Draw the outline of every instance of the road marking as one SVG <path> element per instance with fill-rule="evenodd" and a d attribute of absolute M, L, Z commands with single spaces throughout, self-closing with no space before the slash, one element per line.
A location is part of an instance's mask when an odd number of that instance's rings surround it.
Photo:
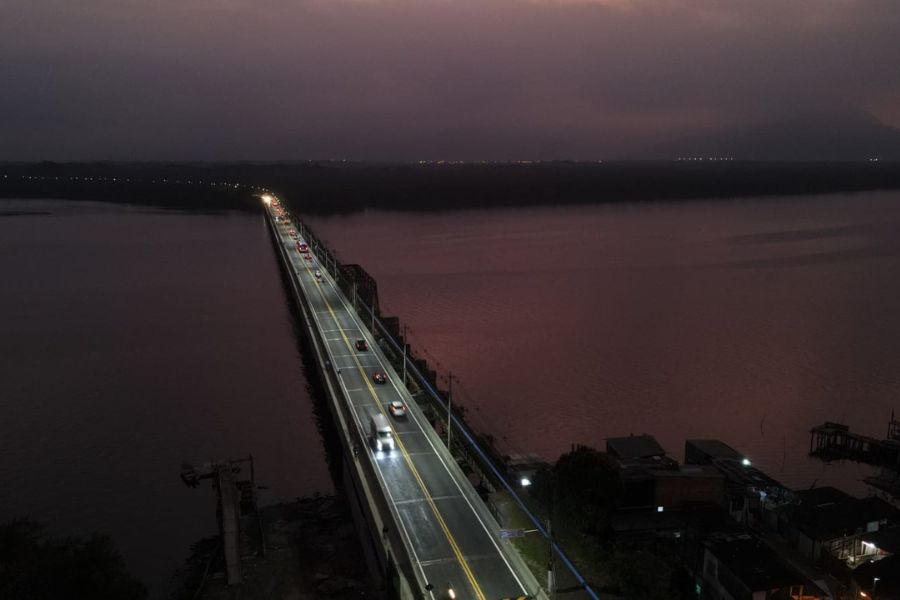
<path fill-rule="evenodd" d="M 412 498 L 414 499 L 401 500 L 393 502 L 395 505 L 410 504 L 424 502 L 426 498 Z M 448 496 L 437 496 L 431 497 L 437 501 L 458 498 L 461 496 L 457 495 L 450 495 Z M 411 455 L 420 454 L 422 453 L 410 453 Z"/>
<path fill-rule="evenodd" d="M 475 592 L 479 600 L 486 600 L 485 596 L 440 511 L 429 494 L 428 488 L 411 459 L 402 441 L 398 435 L 397 443 L 412 475 L 424 493 L 425 498 L 457 559 L 465 575 Z M 369 391 L 378 404 L 379 411 L 387 417 L 387 413 L 378 398 L 377 394 L 357 356 L 353 355 L 358 369 L 365 381 Z M 335 324 L 339 322 L 333 308 L 321 288 L 316 286 Z M 341 335 L 348 349 L 352 351 L 352 345 L 342 330 Z M 396 428 L 389 424 L 394 433 Z M 339 337 L 329 341 L 339 341 Z M 310 271 L 308 266 L 306 271 Z"/>
<path fill-rule="evenodd" d="M 400 527 L 407 542 L 409 551 L 421 575 L 422 581 L 427 581 L 427 577 L 421 563 L 415 548 L 412 544 L 412 537 L 409 532 L 394 503 L 394 497 L 385 479 L 383 471 L 378 467 L 376 462 L 373 470 L 396 516 Z M 359 420 L 359 415 L 351 409 L 350 413 L 356 425 L 359 432 L 364 432 L 365 428 Z M 322 326 L 317 315 L 313 313 L 313 319 L 317 327 Z M 328 344 L 324 344 L 324 351 L 329 355 L 332 351 Z M 344 382 L 342 377 L 338 377 L 337 380 L 340 387 L 345 387 Z M 298 278 L 291 284 L 296 288 L 297 285 L 303 286 Z M 434 590 L 429 590 L 428 594 L 432 600 L 435 600 Z M 311 299 L 307 297 L 307 302 L 311 303 Z M 350 405 L 352 409 L 353 404 L 351 400 Z"/>
<path fill-rule="evenodd" d="M 459 483 L 450 471 L 450 467 L 435 447 L 434 443 L 425 435 L 426 440 L 436 456 L 455 485 L 462 495 L 473 514 L 515 580 L 518 584 L 523 593 L 527 593 L 527 589 L 508 560 L 495 537 L 477 511 L 469 498 L 463 491 Z M 339 295 L 337 296 L 350 319 L 356 324 L 361 336 L 364 328 L 357 313 L 350 308 L 345 298 Z M 405 398 L 394 378 L 389 378 L 391 385 L 401 398 Z M 412 411 L 413 418 L 423 435 L 425 429 L 418 415 Z M 406 391 L 411 401 L 416 401 Z M 326 301 L 326 305 L 332 310 L 330 304 Z"/>

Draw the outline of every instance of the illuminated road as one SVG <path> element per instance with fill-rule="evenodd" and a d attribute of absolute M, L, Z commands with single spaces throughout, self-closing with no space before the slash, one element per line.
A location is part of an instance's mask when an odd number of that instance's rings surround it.
<path fill-rule="evenodd" d="M 423 580 L 433 585 L 432 599 L 444 600 L 451 586 L 459 599 L 494 600 L 536 594 L 536 589 L 527 590 L 525 582 L 534 581 L 529 574 L 520 573 L 502 549 L 496 522 L 413 401 L 373 339 L 318 260 L 305 260 L 298 251 L 286 225 L 276 224 L 278 243 L 283 245 L 293 270 L 304 292 L 345 396 L 351 404 L 356 425 L 368 440 L 371 415 L 381 412 L 386 416 L 394 431 L 397 448 L 388 453 L 375 452 L 371 444 L 360 450 L 360 459 L 373 460 L 395 520 L 413 553 L 413 561 Z M 387 410 L 393 400 L 402 400 L 409 410 L 406 418 L 394 418 Z M 388 383 L 374 384 L 372 377 L 376 370 L 388 374 Z M 364 338 L 370 348 L 365 351 L 357 351 L 355 341 Z M 314 272 L 321 268 L 322 280 L 317 282 Z"/>

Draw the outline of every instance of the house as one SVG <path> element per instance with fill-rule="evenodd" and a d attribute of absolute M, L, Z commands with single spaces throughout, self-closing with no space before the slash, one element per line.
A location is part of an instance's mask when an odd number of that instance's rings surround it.
<path fill-rule="evenodd" d="M 864 557 L 871 559 L 877 558 L 877 542 L 887 545 L 888 541 L 882 536 L 872 536 L 899 522 L 897 509 L 878 497 L 856 498 L 834 487 L 823 487 L 796 492 L 797 503 L 790 512 L 784 515 L 782 526 L 785 536 L 794 547 L 810 559 L 818 561 L 825 556 L 847 562 L 848 566 L 855 566 Z M 866 536 L 873 538 L 867 542 Z"/>
<path fill-rule="evenodd" d="M 851 578 L 851 587 L 852 597 L 857 599 L 900 600 L 900 555 L 893 555 L 881 560 L 864 564 L 853 571 Z"/>
<path fill-rule="evenodd" d="M 616 461 L 620 469 L 624 491 L 620 507 L 626 509 L 642 508 L 653 509 L 657 506 L 655 480 L 653 473 L 660 470 L 678 470 L 678 463 L 669 457 L 653 436 L 644 434 L 633 436 L 606 439 L 606 453 Z"/>
<path fill-rule="evenodd" d="M 779 516 L 794 500 L 793 492 L 760 470 L 753 466 L 748 458 L 720 440 L 687 440 L 685 446 L 685 465 L 711 466 L 718 470 L 725 479 L 724 506 L 736 521 L 746 526 L 776 530 L 779 522 Z"/>
<path fill-rule="evenodd" d="M 747 534 L 706 541 L 704 549 L 701 570 L 697 577 L 697 586 L 700 597 L 709 600 L 820 600 L 825 595 L 818 586 L 784 561 L 760 540 Z"/>
<path fill-rule="evenodd" d="M 656 470 L 652 471 L 655 489 L 654 504 L 657 510 L 679 510 L 693 506 L 704 504 L 722 505 L 725 489 L 725 477 L 716 469 L 710 466 L 686 465 L 676 469 Z"/>

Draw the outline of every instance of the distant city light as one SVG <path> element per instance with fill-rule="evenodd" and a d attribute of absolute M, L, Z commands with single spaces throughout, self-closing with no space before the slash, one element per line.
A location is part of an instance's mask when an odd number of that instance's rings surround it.
<path fill-rule="evenodd" d="M 520 480 L 520 485 L 523 487 L 527 487 L 531 485 L 531 483 L 530 479 L 526 477 L 522 477 Z"/>
<path fill-rule="evenodd" d="M 657 513 L 661 513 L 664 512 L 664 507 L 662 506 L 657 506 Z"/>
<path fill-rule="evenodd" d="M 751 465 L 751 461 L 747 458 L 743 458 L 741 462 L 742 465 L 745 466 L 749 466 Z"/>

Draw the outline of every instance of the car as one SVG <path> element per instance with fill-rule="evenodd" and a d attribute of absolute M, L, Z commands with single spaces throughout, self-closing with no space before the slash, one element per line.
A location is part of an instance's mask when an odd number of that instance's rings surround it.
<path fill-rule="evenodd" d="M 394 441 L 391 427 L 384 415 L 380 413 L 375 413 L 370 420 L 370 432 L 373 445 L 377 452 L 391 452 L 394 448 Z"/>
<path fill-rule="evenodd" d="M 359 339 L 355 341 L 355 346 L 358 351 L 367 351 L 368 349 L 368 345 L 365 339 Z"/>
<path fill-rule="evenodd" d="M 303 255 L 305 260 L 312 260 L 312 256 L 308 253 L 304 253 Z"/>
<path fill-rule="evenodd" d="M 318 269 L 316 269 L 314 273 L 315 278 L 318 280 L 319 280 L 322 278 L 322 274 L 320 270 Z"/>
<path fill-rule="evenodd" d="M 385 373 L 376 370 L 372 377 L 374 383 L 379 384 L 385 384 L 387 381 L 387 377 Z"/>
<path fill-rule="evenodd" d="M 302 253 L 304 253 L 309 252 L 309 248 L 307 244 L 305 243 L 298 242 L 298 250 Z"/>
<path fill-rule="evenodd" d="M 395 400 L 390 403 L 389 407 L 389 411 L 394 417 L 399 418 L 405 417 L 407 414 L 407 409 L 405 405 L 401 400 Z"/>

